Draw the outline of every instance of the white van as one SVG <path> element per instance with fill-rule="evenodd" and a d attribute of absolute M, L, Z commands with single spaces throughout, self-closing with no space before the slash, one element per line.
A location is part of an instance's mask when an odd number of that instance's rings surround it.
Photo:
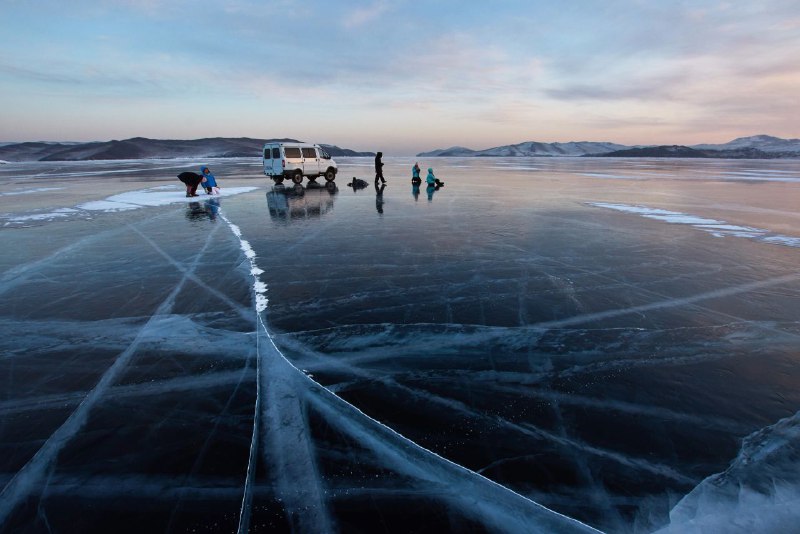
<path fill-rule="evenodd" d="M 288 143 L 266 143 L 263 148 L 263 167 L 265 175 L 271 177 L 277 185 L 288 178 L 297 184 L 301 184 L 305 175 L 310 181 L 314 181 L 318 177 L 323 175 L 328 182 L 334 181 L 338 168 L 336 162 L 318 145 L 314 144 L 286 142 Z"/>

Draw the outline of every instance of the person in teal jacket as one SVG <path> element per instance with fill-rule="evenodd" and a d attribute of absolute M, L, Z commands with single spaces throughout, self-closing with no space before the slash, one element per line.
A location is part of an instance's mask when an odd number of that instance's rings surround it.
<path fill-rule="evenodd" d="M 412 184 L 417 184 L 417 185 L 421 183 L 420 170 L 420 168 L 417 161 L 412 168 Z"/>
<path fill-rule="evenodd" d="M 442 182 L 437 178 L 435 176 L 432 168 L 428 168 L 428 174 L 426 178 L 426 183 L 427 181 L 428 186 L 434 186 L 438 188 L 444 185 L 444 182 Z"/>

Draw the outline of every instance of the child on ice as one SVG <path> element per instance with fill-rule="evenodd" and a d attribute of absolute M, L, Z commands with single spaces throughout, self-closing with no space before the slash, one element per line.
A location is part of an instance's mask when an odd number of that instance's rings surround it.
<path fill-rule="evenodd" d="M 438 188 L 444 185 L 444 182 L 442 182 L 437 178 L 435 176 L 432 168 L 428 168 L 428 174 L 426 180 L 428 186 L 434 186 Z"/>
<path fill-rule="evenodd" d="M 219 195 L 220 191 L 215 178 L 207 166 L 202 166 L 201 171 L 203 176 L 202 183 L 205 189 L 207 194 L 211 195 L 212 193 Z"/>

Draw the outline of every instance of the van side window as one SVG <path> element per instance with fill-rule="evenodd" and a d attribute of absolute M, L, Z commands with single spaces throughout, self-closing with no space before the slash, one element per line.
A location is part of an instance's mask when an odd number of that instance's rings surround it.
<path fill-rule="evenodd" d="M 273 148 L 272 151 L 272 155 L 273 159 L 280 159 L 280 149 L 278 148 Z"/>
<path fill-rule="evenodd" d="M 271 151 L 269 148 L 265 148 L 267 149 L 264 149 L 264 159 L 271 159 Z"/>
<path fill-rule="evenodd" d="M 317 156 L 315 148 L 311 147 L 302 147 L 302 151 L 303 157 L 308 158 L 317 158 Z"/>
<path fill-rule="evenodd" d="M 301 153 L 300 148 L 296 147 L 286 147 L 284 150 L 285 155 L 287 159 L 297 159 L 301 158 Z"/>

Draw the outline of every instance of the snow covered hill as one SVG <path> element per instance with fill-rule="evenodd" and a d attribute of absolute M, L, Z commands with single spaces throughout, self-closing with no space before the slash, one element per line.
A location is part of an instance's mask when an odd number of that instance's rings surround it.
<path fill-rule="evenodd" d="M 588 142 L 546 143 L 530 141 L 512 145 L 508 145 L 477 151 L 462 147 L 454 147 L 417 154 L 421 157 L 435 157 L 448 156 L 465 157 L 469 156 L 500 157 L 557 156 L 578 156 L 598 154 L 629 148 L 628 146 L 607 142 Z"/>
<path fill-rule="evenodd" d="M 693 148 L 703 150 L 730 150 L 749 149 L 751 148 L 770 153 L 791 153 L 800 154 L 800 139 L 784 139 L 767 135 L 757 135 L 755 136 L 743 137 L 735 139 L 725 144 L 704 144 L 691 146 Z"/>
<path fill-rule="evenodd" d="M 695 154 L 690 157 L 741 158 L 793 158 L 800 157 L 800 139 L 786 139 L 765 135 L 738 138 L 725 144 L 701 144 L 688 147 L 680 145 L 647 146 L 643 145 L 630 146 L 607 142 L 589 142 L 545 143 L 532 141 L 480 150 L 474 150 L 459 146 L 419 153 L 418 157 L 464 157 L 481 156 L 486 157 L 579 156 L 588 156 L 613 155 L 621 157 L 645 156 L 650 157 L 689 157 L 670 147 L 680 146 L 684 152 Z"/>
<path fill-rule="evenodd" d="M 298 142 L 293 139 L 271 139 L 267 140 L 247 138 L 210 138 L 191 140 L 163 140 L 139 137 L 131 139 L 81 143 L 26 142 L 0 146 L 0 159 L 11 161 L 75 161 L 98 160 L 196 158 L 225 157 L 259 157 L 264 143 L 268 141 L 277 142 Z M 374 156 L 374 153 L 361 153 L 331 145 L 321 145 L 333 156 Z"/>

